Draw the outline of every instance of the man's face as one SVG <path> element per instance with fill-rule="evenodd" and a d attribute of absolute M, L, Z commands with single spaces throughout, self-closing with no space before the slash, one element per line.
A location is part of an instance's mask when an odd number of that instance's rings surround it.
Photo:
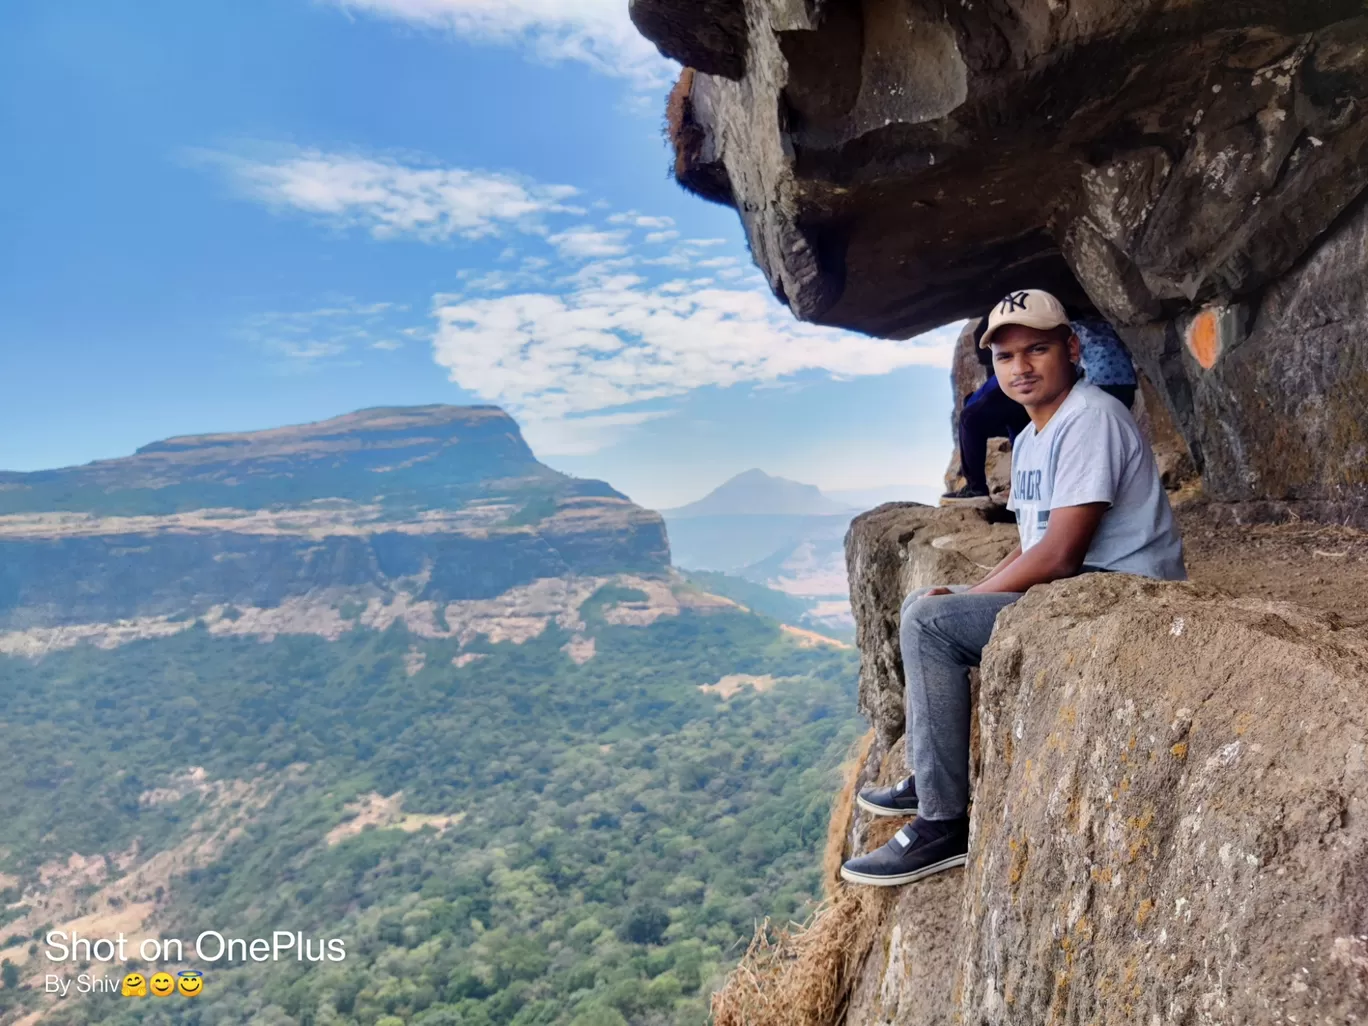
<path fill-rule="evenodd" d="M 1073 365 L 1079 359 L 1079 341 L 1071 332 L 1065 341 L 1062 331 L 1044 331 L 1020 325 L 1008 325 L 995 332 L 991 345 L 994 370 L 1001 388 L 1008 397 L 1026 407 L 1047 406 L 1067 390 L 1075 379 Z"/>

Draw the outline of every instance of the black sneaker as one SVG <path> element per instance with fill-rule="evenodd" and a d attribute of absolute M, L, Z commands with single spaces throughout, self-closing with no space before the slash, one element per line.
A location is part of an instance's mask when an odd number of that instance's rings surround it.
<path fill-rule="evenodd" d="M 991 503 L 990 494 L 967 485 L 954 491 L 945 493 L 941 496 L 939 501 L 940 505 L 969 504 L 984 504 Z"/>
<path fill-rule="evenodd" d="M 967 860 L 969 821 L 967 817 L 962 819 L 932 822 L 919 819 L 901 828 L 887 844 L 873 852 L 847 861 L 840 869 L 840 876 L 851 883 L 879 886 L 894 886 L 914 882 L 949 869 L 966 865 Z"/>
<path fill-rule="evenodd" d="M 919 810 L 914 778 L 909 776 L 893 785 L 889 786 L 868 788 L 861 790 L 856 797 L 856 803 L 862 809 L 876 816 L 916 816 Z"/>

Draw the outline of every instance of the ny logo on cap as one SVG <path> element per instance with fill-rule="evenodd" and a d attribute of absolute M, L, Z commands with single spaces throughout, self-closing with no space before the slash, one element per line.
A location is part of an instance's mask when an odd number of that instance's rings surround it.
<path fill-rule="evenodd" d="M 1006 314 L 1015 310 L 1026 310 L 1029 293 L 1025 291 L 1020 291 L 1008 294 L 1001 303 L 999 307 L 999 313 Z"/>

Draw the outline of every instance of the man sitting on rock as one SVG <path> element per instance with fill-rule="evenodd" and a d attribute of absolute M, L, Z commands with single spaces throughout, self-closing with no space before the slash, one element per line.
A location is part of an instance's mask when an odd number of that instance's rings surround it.
<path fill-rule="evenodd" d="M 960 585 L 920 589 L 907 597 L 901 609 L 901 651 L 906 681 L 907 760 L 914 774 L 891 786 L 864 789 L 857 798 L 860 807 L 876 816 L 918 817 L 900 829 L 883 848 L 845 862 L 840 874 L 850 882 L 886 886 L 911 882 L 966 863 L 969 835 L 970 667 L 978 665 L 998 613 L 1033 586 L 1091 571 L 1114 571 L 1172 580 L 1186 579 L 1181 541 L 1153 455 L 1124 404 L 1095 385 L 1079 379 L 1080 344 L 1059 301 L 1047 292 L 1030 290 L 1012 293 L 993 309 L 980 346 L 990 347 L 1002 390 L 1026 408 L 1032 422 L 1014 439 L 1010 507 L 1017 517 L 1020 544 L 983 580 L 971 587 Z"/>

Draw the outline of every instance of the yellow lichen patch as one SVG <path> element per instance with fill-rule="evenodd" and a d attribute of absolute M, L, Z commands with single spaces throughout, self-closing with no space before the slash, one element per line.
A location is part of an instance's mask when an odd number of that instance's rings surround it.
<path fill-rule="evenodd" d="M 1035 686 L 1038 690 L 1043 687 L 1046 681 L 1047 673 L 1045 669 L 1041 669 L 1037 673 L 1034 679 Z"/>
<path fill-rule="evenodd" d="M 1081 824 L 1082 802 L 1082 796 L 1075 785 L 1071 790 L 1065 813 L 1065 821 L 1077 827 Z"/>
<path fill-rule="evenodd" d="M 1153 911 L 1154 907 L 1154 902 L 1150 899 L 1146 898 L 1140 903 L 1135 916 L 1136 924 L 1143 927 Z"/>
<path fill-rule="evenodd" d="M 1075 925 L 1074 932 L 1079 937 L 1079 943 L 1085 946 L 1091 943 L 1094 931 L 1091 922 L 1086 916 L 1082 916 Z"/>
<path fill-rule="evenodd" d="M 1188 743 L 1185 741 L 1180 741 L 1172 746 L 1170 750 L 1174 757 L 1181 761 L 1186 759 L 1188 752 Z"/>
<path fill-rule="evenodd" d="M 1014 887 L 1018 885 L 1024 874 L 1029 858 L 1029 840 L 1023 839 L 1019 841 L 1015 838 L 1009 838 L 1008 842 L 1010 857 L 1008 876 L 1009 884 Z"/>
<path fill-rule="evenodd" d="M 1134 862 L 1146 847 L 1154 847 L 1151 842 L 1146 836 L 1146 832 L 1153 822 L 1154 816 L 1152 808 L 1147 807 L 1141 816 L 1129 818 L 1126 822 L 1127 827 L 1137 835 L 1128 848 L 1128 861 Z"/>

